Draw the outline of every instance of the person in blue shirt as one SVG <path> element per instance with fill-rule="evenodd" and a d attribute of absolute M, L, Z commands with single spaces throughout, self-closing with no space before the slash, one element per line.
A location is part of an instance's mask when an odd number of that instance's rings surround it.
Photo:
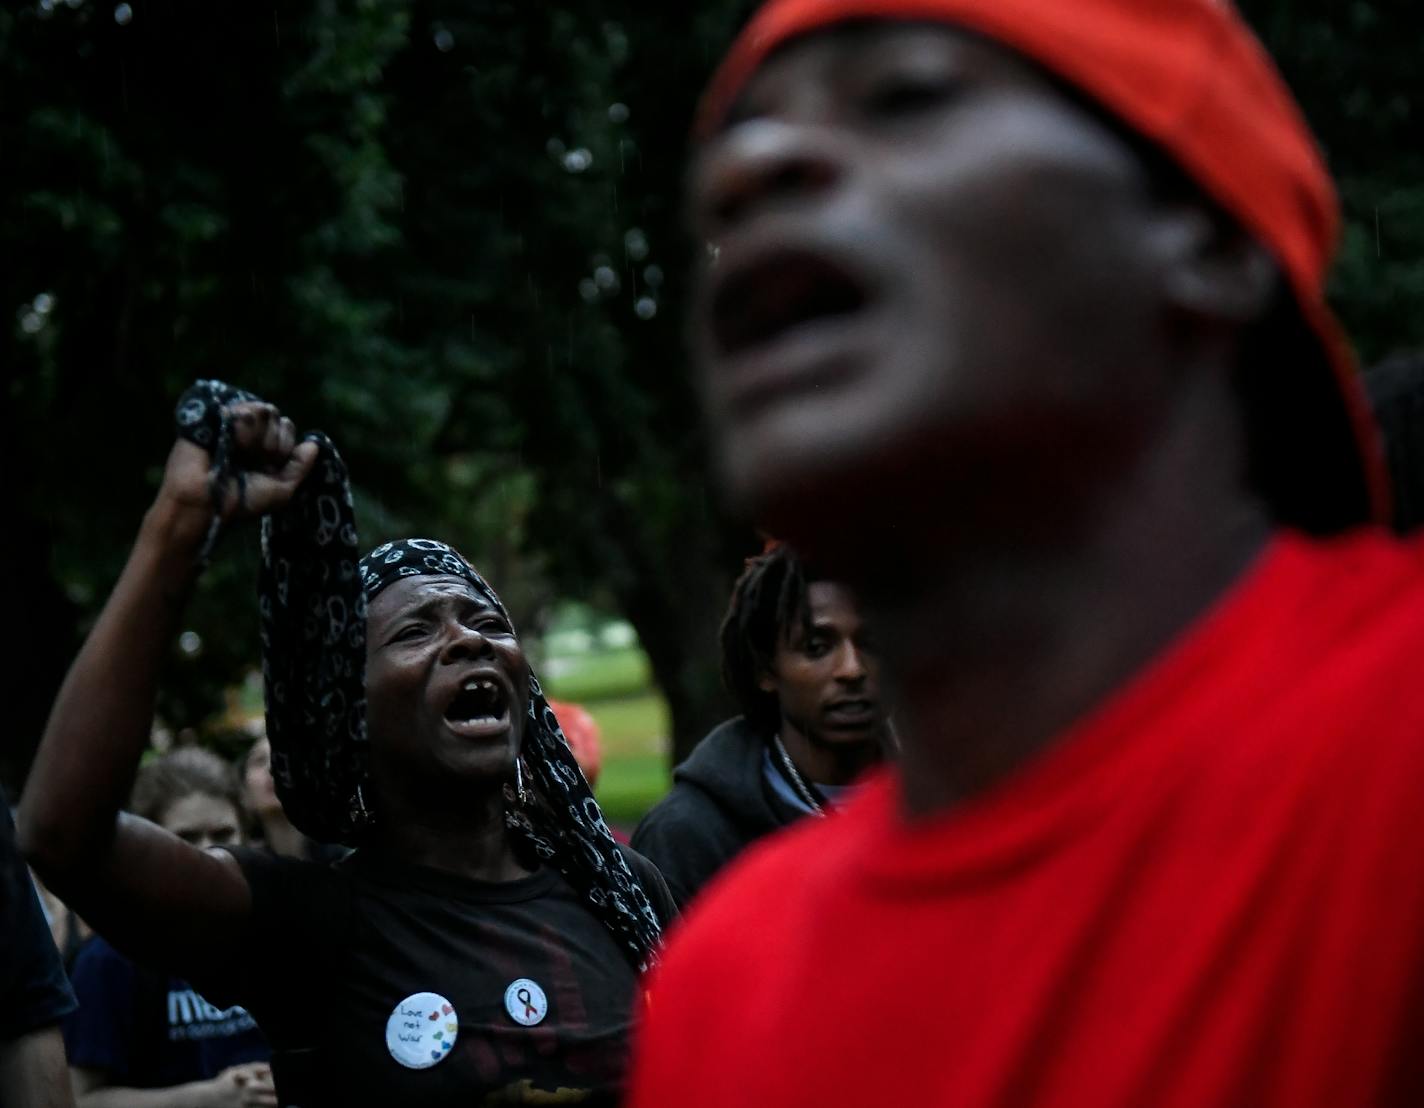
<path fill-rule="evenodd" d="M 220 1008 L 210 1003 L 181 978 L 160 973 L 132 961 L 104 939 L 96 936 L 81 949 L 74 967 L 73 982 L 80 1006 L 65 1022 L 64 1031 L 79 1108 L 161 1108 L 166 1105 L 205 1108 L 258 1108 L 277 1104 L 268 1065 L 270 1051 L 251 1015 L 240 1006 Z M 237 780 L 229 766 L 211 752 L 197 748 L 181 748 L 145 766 L 136 778 L 130 809 L 201 849 L 237 845 L 243 840 Z"/>

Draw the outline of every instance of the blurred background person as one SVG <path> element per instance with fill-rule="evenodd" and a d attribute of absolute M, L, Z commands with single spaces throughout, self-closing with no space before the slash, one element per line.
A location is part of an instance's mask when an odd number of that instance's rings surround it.
<path fill-rule="evenodd" d="M 16 849 L 13 819 L 8 802 L 0 790 L 0 1106 L 20 1108 L 71 1108 L 73 1101 L 59 1023 L 74 1010 L 75 999 L 49 931 L 29 871 Z"/>
<path fill-rule="evenodd" d="M 142 966 L 119 952 L 103 936 L 95 936 L 80 951 L 72 974 L 79 1005 L 63 1028 L 80 1108 L 253 1108 L 277 1103 L 268 1065 L 270 1051 L 251 1015 L 241 1007 L 216 1008 L 183 979 Z M 198 747 L 181 747 L 143 766 L 135 779 L 130 808 L 135 815 L 150 820 L 198 849 L 237 846 L 243 842 L 239 786 L 231 767 L 215 754 Z"/>
<path fill-rule="evenodd" d="M 262 846 L 280 856 L 320 862 L 334 861 L 347 853 L 346 849 L 334 844 L 319 843 L 305 835 L 292 824 L 281 804 L 271 772 L 271 748 L 269 740 L 258 724 L 259 734 L 241 762 L 243 807 L 254 827 L 253 845 Z"/>
<path fill-rule="evenodd" d="M 244 805 L 254 824 L 253 845 L 263 845 L 276 854 L 287 857 L 309 858 L 310 840 L 292 825 L 279 801 L 271 771 L 271 745 L 264 733 L 258 735 L 241 762 Z"/>
<path fill-rule="evenodd" d="M 809 816 L 821 817 L 845 802 L 856 778 L 883 759 L 891 741 L 876 653 L 855 596 L 844 586 L 815 572 L 787 544 L 775 544 L 769 551 L 749 560 L 735 586 L 720 634 L 723 679 L 743 711 L 710 732 L 674 772 L 674 787 L 643 819 L 632 838 L 633 846 L 658 866 L 680 906 L 685 906 L 717 872 L 755 840 Z"/>

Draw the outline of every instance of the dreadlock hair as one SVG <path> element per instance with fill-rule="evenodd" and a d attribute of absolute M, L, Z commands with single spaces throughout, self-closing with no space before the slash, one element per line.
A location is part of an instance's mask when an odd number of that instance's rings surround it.
<path fill-rule="evenodd" d="M 745 569 L 734 586 L 731 599 L 720 629 L 722 681 L 736 699 L 747 721 L 759 732 L 770 737 L 780 726 L 780 708 L 776 696 L 759 687 L 759 679 L 771 669 L 778 644 L 790 638 L 791 627 L 799 620 L 802 630 L 809 633 L 808 584 L 820 579 L 790 547 L 780 543 L 758 557 L 748 558 Z"/>
<path fill-rule="evenodd" d="M 1424 523 L 1424 350 L 1395 355 L 1365 371 L 1363 379 L 1383 440 L 1393 495 L 1393 524 L 1400 534 L 1410 533 Z"/>
<path fill-rule="evenodd" d="M 231 766 L 211 751 L 197 747 L 180 747 L 143 766 L 137 774 L 130 801 L 130 810 L 145 819 L 161 823 L 164 813 L 174 804 L 192 794 L 202 794 L 230 802 L 240 818 L 243 814 L 239 782 Z"/>

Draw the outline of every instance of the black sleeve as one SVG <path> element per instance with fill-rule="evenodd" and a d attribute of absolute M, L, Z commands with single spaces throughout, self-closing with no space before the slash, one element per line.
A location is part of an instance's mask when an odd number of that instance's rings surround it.
<path fill-rule="evenodd" d="M 8 1041 L 44 1027 L 55 1025 L 76 1008 L 76 1003 L 38 899 L 30 874 L 16 847 L 13 820 L 6 798 L 0 793 L 0 1041 Z"/>
<path fill-rule="evenodd" d="M 663 876 L 655 865 L 635 850 L 620 843 L 619 849 L 650 900 L 664 930 L 672 923 L 679 913 L 678 907 Z"/>
<path fill-rule="evenodd" d="M 219 1006 L 240 1004 L 249 1009 L 267 1031 L 267 1020 L 278 1020 L 290 1008 L 283 1001 L 295 991 L 300 995 L 325 995 L 325 977 L 336 971 L 338 952 L 345 949 L 351 923 L 352 896 L 350 876 L 342 867 L 278 856 L 253 848 L 228 848 L 240 865 L 251 891 L 252 912 L 242 937 L 222 967 L 192 982 L 206 998 Z"/>
<path fill-rule="evenodd" d="M 737 844 L 730 842 L 721 821 L 713 814 L 699 812 L 688 805 L 674 792 L 648 812 L 632 836 L 632 847 L 654 864 L 664 878 L 673 900 L 679 909 L 685 909 L 690 900 L 736 851 Z"/>

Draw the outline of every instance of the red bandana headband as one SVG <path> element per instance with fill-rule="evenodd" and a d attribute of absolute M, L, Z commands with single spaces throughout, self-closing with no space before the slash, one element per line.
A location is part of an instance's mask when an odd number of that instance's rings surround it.
<path fill-rule="evenodd" d="M 952 23 L 988 37 L 1029 58 L 1093 98 L 1120 121 L 1164 150 L 1204 191 L 1273 254 L 1291 290 L 1302 317 L 1334 377 L 1347 425 L 1336 437 L 1353 441 L 1359 518 L 1388 519 L 1389 491 L 1377 435 L 1347 341 L 1324 300 L 1324 286 L 1339 230 L 1338 206 L 1330 177 L 1304 119 L 1269 57 L 1227 0 L 883 0 L 769 0 L 739 36 L 710 83 L 699 112 L 698 131 L 704 137 L 715 131 L 751 74 L 781 45 L 813 31 L 849 21 L 884 19 Z"/>

